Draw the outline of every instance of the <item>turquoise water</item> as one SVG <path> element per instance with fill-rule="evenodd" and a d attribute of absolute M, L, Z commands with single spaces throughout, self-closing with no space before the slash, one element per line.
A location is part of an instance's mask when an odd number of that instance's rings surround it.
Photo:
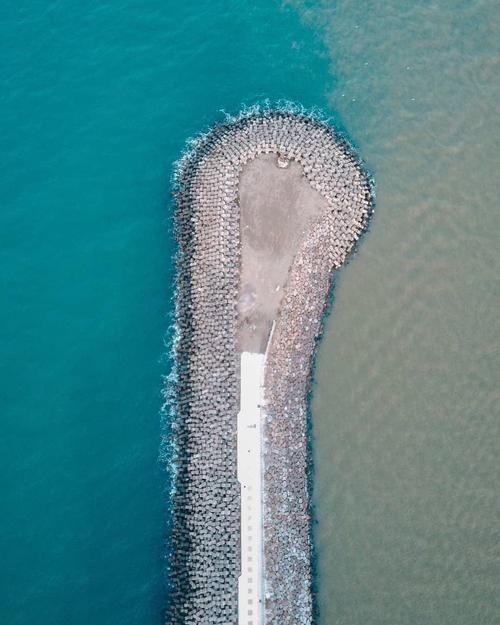
<path fill-rule="evenodd" d="M 173 266 L 169 180 L 186 138 L 214 121 L 221 109 L 232 111 L 258 100 L 286 98 L 324 109 L 346 127 L 378 179 L 377 213 L 370 234 L 340 280 L 319 359 L 314 403 L 319 604 L 322 625 L 493 624 L 498 557 L 496 485 L 498 354 L 496 348 L 499 256 L 494 236 L 498 213 L 496 176 L 499 13 L 491 0 L 428 2 L 406 9 L 393 0 L 371 3 L 204 1 L 185 5 L 169 1 L 44 3 L 6 0 L 0 9 L 0 116 L 2 147 L 0 154 L 1 396 L 2 402 L 0 580 L 0 623 L 7 625 L 160 625 L 165 602 L 166 480 L 159 463 L 162 376 L 170 370 L 163 339 L 171 322 Z"/>

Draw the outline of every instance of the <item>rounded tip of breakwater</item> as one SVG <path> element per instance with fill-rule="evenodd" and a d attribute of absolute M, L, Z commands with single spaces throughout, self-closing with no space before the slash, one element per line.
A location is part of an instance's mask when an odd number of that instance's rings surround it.
<path fill-rule="evenodd" d="M 238 111 L 231 112 L 221 109 L 213 121 L 197 134 L 187 139 L 181 156 L 173 165 L 171 181 L 171 186 L 174 193 L 179 190 L 179 185 L 182 185 L 182 173 L 199 151 L 217 137 L 222 131 L 227 130 L 243 122 L 258 119 L 281 118 L 294 117 L 322 127 L 334 135 L 336 140 L 356 163 L 365 177 L 368 184 L 371 198 L 370 209 L 372 213 L 375 205 L 376 187 L 374 177 L 370 169 L 361 157 L 355 143 L 349 135 L 335 114 L 329 113 L 319 107 L 307 107 L 298 102 L 284 99 L 272 100 L 267 99 L 251 104 L 242 104 Z"/>
<path fill-rule="evenodd" d="M 173 366 L 165 395 L 169 440 L 164 441 L 163 458 L 170 468 L 173 482 L 167 623 L 188 625 L 202 622 L 212 625 L 238 624 L 238 579 L 242 570 L 240 547 L 241 497 L 237 474 L 237 416 L 240 409 L 241 306 L 239 296 L 244 268 L 242 247 L 249 244 L 241 227 L 243 211 L 240 183 L 248 165 L 259 160 L 262 175 L 296 176 L 294 184 L 312 189 L 316 204 L 303 234 L 295 242 L 277 303 L 278 311 L 266 355 L 265 375 L 266 414 L 263 426 L 263 484 L 264 586 L 262 612 L 270 622 L 311 624 L 314 613 L 311 530 L 308 400 L 315 348 L 329 300 L 332 272 L 344 264 L 365 231 L 374 207 L 374 181 L 344 133 L 318 109 L 309 110 L 293 102 L 265 102 L 244 107 L 234 115 L 223 111 L 210 127 L 187 142 L 185 151 L 175 165 L 172 186 L 175 198 L 176 276 L 175 330 L 172 335 Z M 268 187 L 256 190 L 252 200 L 265 205 Z M 272 227 L 280 229 L 280 220 L 273 219 Z"/>

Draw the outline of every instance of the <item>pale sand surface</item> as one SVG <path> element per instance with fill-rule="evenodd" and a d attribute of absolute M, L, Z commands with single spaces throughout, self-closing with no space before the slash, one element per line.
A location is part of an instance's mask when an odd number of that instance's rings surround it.
<path fill-rule="evenodd" d="M 239 350 L 264 353 L 273 321 L 277 316 L 289 269 L 300 242 L 310 226 L 326 208 L 326 201 L 310 185 L 304 176 L 301 165 L 292 160 L 286 168 L 278 167 L 276 154 L 260 155 L 243 168 L 240 180 L 241 242 L 241 280 L 239 304 Z"/>

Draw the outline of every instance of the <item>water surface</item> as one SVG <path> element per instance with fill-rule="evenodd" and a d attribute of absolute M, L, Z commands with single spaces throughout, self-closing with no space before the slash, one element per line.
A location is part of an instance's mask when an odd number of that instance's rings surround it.
<path fill-rule="evenodd" d="M 161 377 L 169 369 L 163 342 L 172 309 L 173 248 L 169 186 L 172 167 L 188 137 L 214 121 L 222 108 L 231 111 L 265 98 L 287 98 L 324 109 L 346 127 L 377 179 L 377 214 L 358 255 L 342 274 L 319 357 L 313 406 L 320 625 L 472 625 L 493 624 L 497 584 L 499 508 L 494 495 L 498 480 L 498 354 L 496 350 L 499 258 L 498 247 L 497 123 L 499 14 L 492 0 L 423 2 L 407 8 L 394 0 L 364 3 L 201 0 L 194 4 L 160 0 L 48 3 L 37 0 L 5 0 L 0 11 L 0 117 L 2 148 L 0 155 L 1 390 L 2 395 L 0 621 L 8 625 L 160 625 L 165 601 L 166 479 L 159 469 Z"/>
<path fill-rule="evenodd" d="M 405 7 L 395 1 L 356 3 L 341 1 L 299 7 L 311 27 L 319 29 L 328 48 L 335 84 L 329 88 L 329 105 L 339 112 L 377 179 L 377 208 L 372 227 L 353 262 L 342 272 L 318 361 L 316 390 L 313 403 L 319 589 L 320 623 L 341 625 L 474 625 L 497 623 L 500 577 L 498 481 L 499 477 L 499 280 L 498 122 L 500 13 L 491 1 L 427 2 Z"/>

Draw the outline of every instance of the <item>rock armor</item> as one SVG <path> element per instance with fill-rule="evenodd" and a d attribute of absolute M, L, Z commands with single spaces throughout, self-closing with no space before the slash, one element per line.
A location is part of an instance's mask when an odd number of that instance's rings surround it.
<path fill-rule="evenodd" d="M 345 261 L 367 225 L 373 207 L 372 184 L 349 145 L 331 126 L 307 114 L 280 110 L 255 110 L 220 124 L 196 141 L 180 163 L 175 183 L 176 211 L 175 218 L 178 247 L 176 312 L 178 336 L 175 347 L 176 379 L 174 398 L 175 481 L 170 562 L 170 587 L 167 625 L 231 625 L 237 623 L 237 598 L 240 569 L 240 493 L 237 477 L 236 439 L 239 404 L 239 358 L 237 342 L 240 245 L 238 184 L 242 166 L 261 153 L 277 153 L 281 167 L 293 159 L 301 164 L 306 179 L 326 200 L 329 208 L 312 227 L 295 255 L 268 352 L 265 376 L 266 418 L 263 426 L 265 623 L 277 625 L 308 625 L 313 622 L 308 425 L 308 395 L 315 346 L 329 298 L 333 274 Z"/>

